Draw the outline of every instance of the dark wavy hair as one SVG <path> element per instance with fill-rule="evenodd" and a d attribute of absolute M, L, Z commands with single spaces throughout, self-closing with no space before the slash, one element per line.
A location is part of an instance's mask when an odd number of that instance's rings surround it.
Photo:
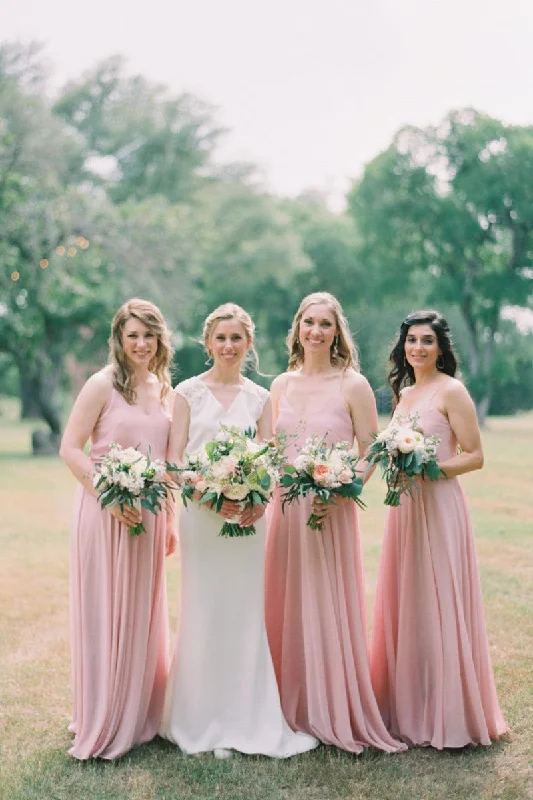
<path fill-rule="evenodd" d="M 394 394 L 397 403 L 401 390 L 405 386 L 409 386 L 415 383 L 414 371 L 405 358 L 405 342 L 409 330 L 412 326 L 425 324 L 429 325 L 437 336 L 438 345 L 441 352 L 437 361 L 437 370 L 454 378 L 458 364 L 458 360 L 453 348 L 453 343 L 447 321 L 437 310 L 421 310 L 413 312 L 407 316 L 401 324 L 399 337 L 390 353 L 389 360 L 392 366 L 388 378 L 388 382 Z"/>

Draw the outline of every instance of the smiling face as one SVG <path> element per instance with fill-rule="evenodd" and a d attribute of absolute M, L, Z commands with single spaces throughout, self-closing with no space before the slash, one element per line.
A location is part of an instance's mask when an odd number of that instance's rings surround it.
<path fill-rule="evenodd" d="M 131 317 L 125 322 L 122 332 L 122 345 L 126 359 L 134 367 L 148 367 L 148 366 L 157 353 L 158 345 L 158 338 L 155 332 L 135 317 Z"/>
<path fill-rule="evenodd" d="M 333 344 L 334 338 L 338 332 L 335 316 L 333 312 L 326 303 L 317 303 L 309 306 L 304 312 L 301 317 L 298 329 L 298 336 L 303 349 L 311 353 L 325 351 L 329 352 Z"/>
<path fill-rule="evenodd" d="M 214 364 L 221 366 L 232 366 L 236 365 L 240 366 L 249 348 L 250 343 L 243 325 L 235 319 L 231 319 L 220 321 L 215 325 L 207 343 L 208 349 L 213 358 Z"/>
<path fill-rule="evenodd" d="M 441 351 L 438 342 L 437 335 L 429 324 L 413 325 L 408 329 L 404 345 L 405 357 L 413 369 L 436 369 L 436 363 Z"/>

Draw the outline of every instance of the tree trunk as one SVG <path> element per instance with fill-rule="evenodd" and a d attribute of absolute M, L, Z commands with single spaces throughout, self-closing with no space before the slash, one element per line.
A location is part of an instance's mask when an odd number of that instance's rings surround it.
<path fill-rule="evenodd" d="M 21 407 L 20 416 L 21 420 L 33 419 L 37 419 L 41 417 L 39 405 L 37 398 L 37 389 L 35 377 L 23 362 L 17 362 L 20 381 L 20 397 Z"/>
<path fill-rule="evenodd" d="M 484 427 L 488 413 L 489 408 L 490 404 L 490 394 L 487 392 L 484 397 L 476 402 L 476 409 L 479 423 L 480 427 Z"/>
<path fill-rule="evenodd" d="M 63 370 L 63 359 L 59 358 L 54 362 L 47 359 L 41 359 L 41 369 L 39 370 L 37 382 L 37 401 L 39 406 L 40 416 L 49 426 L 51 433 L 58 437 L 61 435 L 61 425 L 60 412 L 56 398 L 61 381 Z"/>

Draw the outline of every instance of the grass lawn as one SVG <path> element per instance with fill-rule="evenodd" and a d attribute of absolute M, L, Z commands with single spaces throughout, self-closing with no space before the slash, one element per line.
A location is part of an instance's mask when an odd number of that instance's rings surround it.
<path fill-rule="evenodd" d="M 173 746 L 159 738 L 114 762 L 78 762 L 66 755 L 71 738 L 68 729 L 70 706 L 68 622 L 68 577 L 69 521 L 75 483 L 60 459 L 29 457 L 30 425 L 17 423 L 13 405 L 0 404 L 0 506 L 2 510 L 0 574 L 0 798 L 7 800 L 60 800 L 86 798 L 93 800 L 321 800 L 424 800 L 533 799 L 533 502 L 532 415 L 490 420 L 484 435 L 486 465 L 482 471 L 463 477 L 474 520 L 488 625 L 499 696 L 511 733 L 490 748 L 480 747 L 458 752 L 415 748 L 400 756 L 368 751 L 358 757 L 327 747 L 284 761 L 237 755 L 229 761 L 185 757 Z M 362 513 L 368 605 L 372 609 L 384 514 L 382 483 L 375 476 L 366 490 L 367 511 Z M 168 560 L 169 601 L 172 627 L 175 631 L 179 573 L 178 559 Z"/>

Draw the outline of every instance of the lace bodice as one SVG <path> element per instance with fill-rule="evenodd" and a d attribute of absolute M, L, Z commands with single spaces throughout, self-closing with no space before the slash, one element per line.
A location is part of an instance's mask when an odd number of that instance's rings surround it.
<path fill-rule="evenodd" d="M 221 424 L 238 427 L 243 430 L 257 427 L 257 422 L 262 415 L 263 409 L 269 395 L 268 391 L 245 377 L 239 391 L 228 408 L 224 408 L 211 390 L 199 375 L 183 381 L 175 387 L 175 392 L 183 397 L 188 403 L 190 410 L 189 436 L 186 449 L 190 452 L 195 451 L 207 441 L 214 438 L 219 431 Z"/>

